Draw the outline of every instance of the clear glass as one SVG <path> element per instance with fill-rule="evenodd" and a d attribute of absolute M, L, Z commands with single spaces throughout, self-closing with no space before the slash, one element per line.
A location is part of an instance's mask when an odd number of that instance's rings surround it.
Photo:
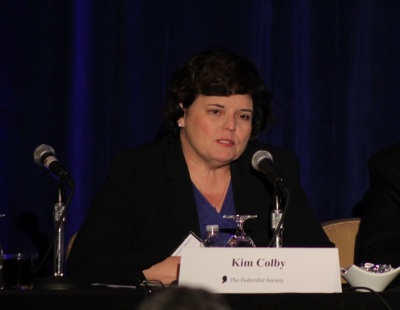
<path fill-rule="evenodd" d="M 219 234 L 219 225 L 207 225 L 206 228 L 207 234 L 203 242 L 204 246 L 207 247 L 224 247 L 225 245 Z"/>
<path fill-rule="evenodd" d="M 223 218 L 231 219 L 235 220 L 237 226 L 236 227 L 236 231 L 235 235 L 232 236 L 227 243 L 226 247 L 255 247 L 255 245 L 253 241 L 245 232 L 243 228 L 243 224 L 246 220 L 250 219 L 255 218 L 258 216 L 256 215 L 224 215 Z"/>
<path fill-rule="evenodd" d="M 3 271 L 3 252 L 1 244 L 0 245 L 0 290 L 4 288 L 4 284 Z"/>
<path fill-rule="evenodd" d="M 3 251 L 1 243 L 0 244 L 0 290 L 4 288 L 4 284 L 3 269 Z M 4 214 L 0 214 L 0 217 L 4 217 L 6 215 Z"/>
<path fill-rule="evenodd" d="M 3 273 L 4 289 L 8 289 L 13 290 L 13 289 L 20 290 L 32 289 L 33 285 L 35 262 L 39 254 L 11 253 L 12 254 L 6 253 L 8 254 L 3 254 Z"/>

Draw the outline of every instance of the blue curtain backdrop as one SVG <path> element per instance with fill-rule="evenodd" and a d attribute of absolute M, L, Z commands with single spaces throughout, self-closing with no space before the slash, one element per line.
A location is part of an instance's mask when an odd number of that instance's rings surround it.
<path fill-rule="evenodd" d="M 367 159 L 373 152 L 399 141 L 400 31 L 400 2 L 395 0 L 328 0 L 324 1 L 250 0 L 136 0 L 14 1 L 0 0 L 0 212 L 7 216 L 0 219 L 0 241 L 6 251 L 33 251 L 41 253 L 50 241 L 53 227 L 52 214 L 58 185 L 45 169 L 34 164 L 32 154 L 37 145 L 44 143 L 53 146 L 59 159 L 68 169 L 76 182 L 77 188 L 68 211 L 66 226 L 66 238 L 79 229 L 94 196 L 100 187 L 113 157 L 123 149 L 154 140 L 159 132 L 165 87 L 171 74 L 178 65 L 194 53 L 212 47 L 225 47 L 252 59 L 261 70 L 266 83 L 274 94 L 275 125 L 261 136 L 261 140 L 292 149 L 297 153 L 302 168 L 301 177 L 313 208 L 321 221 L 358 215 L 360 201 L 368 186 Z"/>

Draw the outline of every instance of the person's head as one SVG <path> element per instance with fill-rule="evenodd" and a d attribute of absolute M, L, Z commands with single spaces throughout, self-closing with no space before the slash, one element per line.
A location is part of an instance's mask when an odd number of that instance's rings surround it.
<path fill-rule="evenodd" d="M 265 86 L 256 67 L 249 61 L 244 58 L 230 52 L 219 50 L 209 50 L 193 56 L 176 71 L 172 78 L 170 87 L 167 93 L 164 115 L 167 127 L 175 136 L 179 135 L 186 159 L 196 162 L 201 162 L 212 167 L 221 167 L 241 157 L 250 139 L 255 140 L 256 136 L 267 126 L 270 116 L 269 106 L 271 95 Z"/>
<path fill-rule="evenodd" d="M 184 287 L 177 288 L 171 288 L 158 292 L 152 293 L 149 298 L 144 301 L 138 306 L 137 310 L 168 310 L 172 309 L 177 310 L 185 310 L 189 309 L 194 310 L 230 310 L 231 308 L 222 296 L 222 295 L 213 294 L 203 289 L 188 288 Z"/>
<path fill-rule="evenodd" d="M 166 102 L 164 108 L 164 117 L 166 129 L 175 136 L 179 135 L 178 119 L 184 115 L 184 109 L 188 109 L 200 95 L 209 96 L 219 96 L 248 95 L 252 101 L 253 107 L 252 124 L 250 140 L 255 141 L 258 134 L 263 131 L 270 122 L 271 118 L 270 103 L 272 95 L 267 89 L 255 65 L 247 59 L 226 50 L 207 50 L 193 56 L 180 66 L 173 75 L 168 89 L 166 95 Z"/>

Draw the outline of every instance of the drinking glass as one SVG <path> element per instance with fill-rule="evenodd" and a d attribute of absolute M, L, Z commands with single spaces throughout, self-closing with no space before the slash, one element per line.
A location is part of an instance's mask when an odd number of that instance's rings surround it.
<path fill-rule="evenodd" d="M 256 215 L 224 215 L 223 218 L 232 219 L 236 222 L 236 231 L 235 235 L 232 236 L 227 243 L 226 247 L 255 247 L 255 245 L 253 241 L 245 232 L 243 228 L 243 224 L 246 220 L 250 219 L 255 218 L 258 216 Z"/>
<path fill-rule="evenodd" d="M 34 273 L 34 265 L 38 255 L 36 254 L 14 253 L 9 254 L 3 254 L 3 271 L 4 289 L 8 289 L 13 290 L 13 289 L 20 290 L 32 289 L 33 285 Z"/>
<path fill-rule="evenodd" d="M 3 269 L 3 250 L 0 242 L 0 290 L 4 288 Z M 5 216 L 5 214 L 0 214 L 0 218 L 1 217 Z"/>

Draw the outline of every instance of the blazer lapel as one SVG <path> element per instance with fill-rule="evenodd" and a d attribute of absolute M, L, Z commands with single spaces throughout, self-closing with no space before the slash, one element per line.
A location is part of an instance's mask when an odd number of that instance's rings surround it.
<path fill-rule="evenodd" d="M 180 143 L 171 143 L 168 147 L 165 155 L 164 172 L 164 181 L 163 194 L 165 198 L 167 208 L 170 210 L 173 223 L 168 223 L 176 226 L 185 236 L 190 230 L 199 236 L 200 230 L 198 222 L 198 218 L 194 195 L 189 173 L 181 148 Z M 192 230 L 194 226 L 196 229 Z"/>

